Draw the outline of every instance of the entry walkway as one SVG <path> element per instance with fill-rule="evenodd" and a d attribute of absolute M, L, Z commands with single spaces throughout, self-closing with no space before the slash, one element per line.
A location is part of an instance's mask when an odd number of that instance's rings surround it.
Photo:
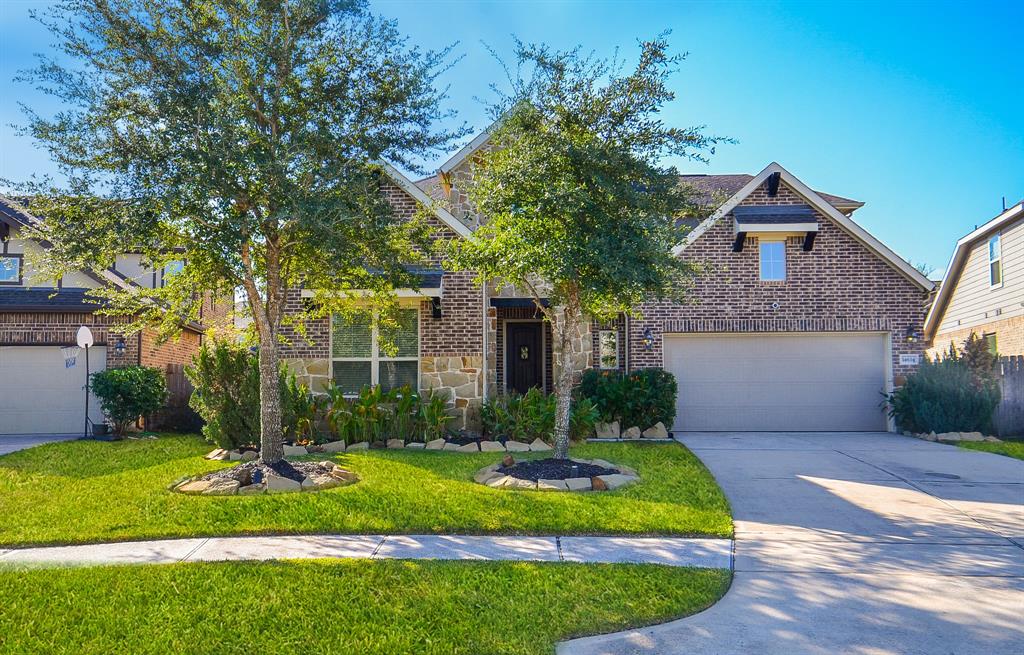
<path fill-rule="evenodd" d="M 270 536 L 194 538 L 0 550 L 0 566 L 57 566 L 131 564 L 162 564 L 182 562 L 332 558 L 528 561 L 599 563 L 652 563 L 679 567 L 730 568 L 732 541 L 725 539 L 651 538 L 635 537 L 563 537 L 407 535 L 312 535 L 308 536 Z"/>

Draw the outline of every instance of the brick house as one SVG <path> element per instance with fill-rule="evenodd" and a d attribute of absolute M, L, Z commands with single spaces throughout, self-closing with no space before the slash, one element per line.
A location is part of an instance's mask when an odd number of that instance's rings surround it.
<path fill-rule="evenodd" d="M 66 369 L 60 347 L 75 345 L 77 328 L 87 325 L 93 333 L 96 346 L 90 349 L 89 369 L 94 372 L 110 367 L 141 364 L 166 370 L 168 365 L 187 364 L 201 345 L 207 324 L 219 323 L 231 312 L 228 303 L 211 297 L 203 305 L 203 322 L 184 325 L 180 338 L 160 343 L 154 330 L 145 330 L 127 337 L 118 333 L 118 318 L 97 314 L 98 305 L 86 295 L 89 289 L 112 285 L 123 287 L 160 285 L 168 271 L 144 270 L 137 254 L 120 255 L 113 270 L 72 272 L 57 280 L 43 280 L 33 273 L 27 254 L 45 254 L 46 245 L 24 235 L 24 230 L 38 220 L 13 200 L 0 196 L 0 435 L 26 433 L 76 433 L 83 430 L 85 369 L 84 352 L 78 355 L 75 366 Z M 90 400 L 90 418 L 96 423 L 104 419 L 95 398 Z"/>
<path fill-rule="evenodd" d="M 864 203 L 814 191 L 774 162 L 756 175 L 684 176 L 681 181 L 714 201 L 715 211 L 697 224 L 673 254 L 707 264 L 707 272 L 696 281 L 690 304 L 648 303 L 640 308 L 641 318 L 622 316 L 608 324 L 593 323 L 576 341 L 567 359 L 574 369 L 594 367 L 630 371 L 659 365 L 675 373 L 680 386 L 675 430 L 885 430 L 891 427 L 880 404 L 881 396 L 915 368 L 925 348 L 920 332 L 933 283 L 854 222 L 850 215 Z M 323 318 L 308 325 L 308 340 L 294 336 L 282 355 L 315 392 L 333 380 L 350 392 L 367 383 L 412 384 L 448 395 L 459 427 L 476 428 L 480 403 L 494 394 L 537 387 L 550 392 L 558 354 L 552 352 L 550 331 L 528 296 L 512 288 L 475 287 L 472 274 L 446 271 L 443 261 L 432 261 L 418 291 L 398 292 L 407 309 L 404 338 L 396 358 L 378 352 L 372 327 Z M 440 166 L 437 175 L 415 183 L 389 166 L 387 192 L 399 214 L 411 215 L 418 204 L 430 208 L 438 239 L 466 238 L 485 219 L 473 211 L 462 188 L 472 172 L 473 154 L 488 145 L 486 131 Z M 301 303 L 303 291 L 295 290 L 291 303 Z"/>
<path fill-rule="evenodd" d="M 1024 355 L 1024 202 L 1019 202 L 963 237 L 957 243 L 934 303 L 925 322 L 925 335 L 933 344 L 929 354 L 935 356 L 947 350 L 952 342 L 958 346 L 973 333 L 987 340 L 992 351 L 1007 356 Z"/>

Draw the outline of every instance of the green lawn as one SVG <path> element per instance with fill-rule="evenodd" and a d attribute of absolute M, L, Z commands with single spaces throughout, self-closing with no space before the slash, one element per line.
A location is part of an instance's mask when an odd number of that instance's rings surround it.
<path fill-rule="evenodd" d="M 1001 442 L 957 442 L 961 448 L 998 454 L 1019 459 L 1024 460 L 1024 441 L 1005 441 Z"/>
<path fill-rule="evenodd" d="M 167 537 L 289 533 L 634 534 L 731 536 L 732 526 L 727 500 L 709 473 L 694 455 L 679 444 L 612 443 L 579 445 L 573 449 L 573 456 L 602 458 L 637 468 L 642 480 L 638 484 L 613 492 L 581 494 L 495 490 L 473 483 L 472 476 L 480 468 L 500 459 L 495 453 L 472 455 L 443 452 L 381 451 L 337 455 L 335 459 L 361 476 L 359 484 L 323 492 L 249 497 L 197 497 L 168 492 L 166 486 L 180 476 L 195 474 L 229 465 L 201 458 L 211 447 L 196 436 L 166 436 L 159 439 L 112 442 L 76 441 L 49 444 L 0 457 L 0 501 L 4 517 L 0 524 L 0 545 L 92 542 Z"/>
<path fill-rule="evenodd" d="M 349 560 L 303 562 L 186 564 L 15 571 L 0 569 L 0 652 L 52 654 L 126 653 L 141 654 L 357 653 L 361 655 L 438 654 L 551 654 L 557 640 L 661 622 L 705 609 L 725 593 L 730 577 L 729 571 L 670 568 L 651 565 L 585 565 L 561 563 L 430 562 Z"/>

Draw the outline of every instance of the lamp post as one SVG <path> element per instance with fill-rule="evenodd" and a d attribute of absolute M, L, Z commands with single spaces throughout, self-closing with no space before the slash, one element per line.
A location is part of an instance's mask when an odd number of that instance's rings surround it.
<path fill-rule="evenodd" d="M 86 326 L 82 326 L 78 329 L 77 336 L 77 345 L 85 350 L 86 371 L 85 394 L 85 403 L 84 436 L 87 439 L 89 435 L 89 424 L 90 422 L 88 414 L 89 408 L 89 390 L 90 375 L 89 362 L 89 349 L 94 345 L 94 339 L 90 329 Z"/>

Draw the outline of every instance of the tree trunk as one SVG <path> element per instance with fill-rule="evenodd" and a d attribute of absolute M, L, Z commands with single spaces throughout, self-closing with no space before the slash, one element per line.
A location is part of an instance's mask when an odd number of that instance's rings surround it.
<path fill-rule="evenodd" d="M 554 458 L 559 459 L 567 459 L 569 455 L 571 411 L 571 397 L 573 386 L 573 354 L 570 342 L 578 333 L 579 311 L 575 303 L 570 302 L 559 311 L 551 322 L 555 344 L 559 357 L 559 364 L 554 381 L 556 400 L 554 435 Z"/>
<path fill-rule="evenodd" d="M 261 446 L 260 451 L 261 460 L 265 463 L 272 464 L 282 460 L 284 456 L 280 381 L 279 372 L 279 359 L 275 334 L 261 335 L 259 353 Z"/>

